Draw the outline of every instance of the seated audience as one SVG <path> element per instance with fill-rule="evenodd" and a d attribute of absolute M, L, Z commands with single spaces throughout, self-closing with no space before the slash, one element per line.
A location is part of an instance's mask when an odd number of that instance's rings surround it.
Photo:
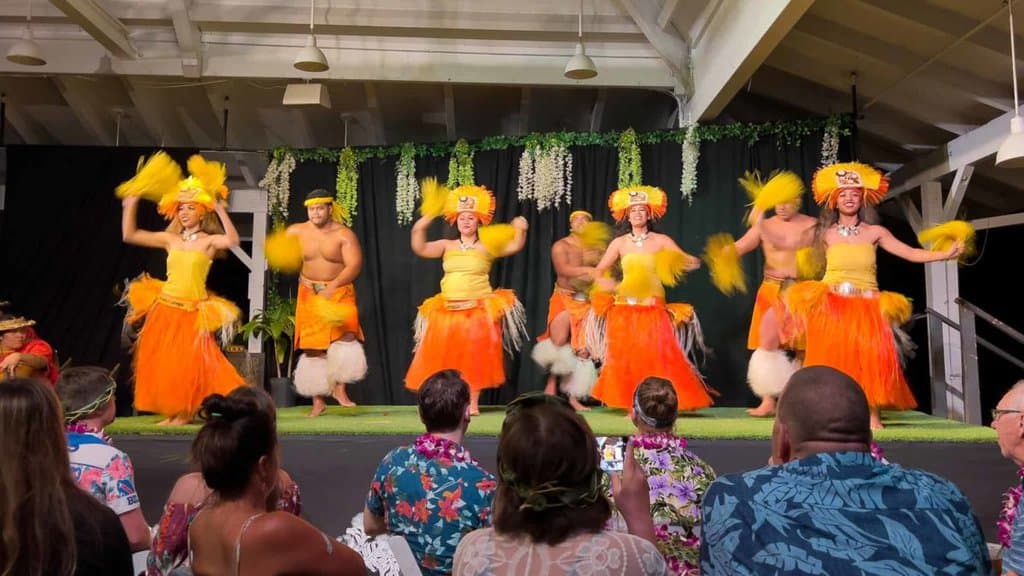
<path fill-rule="evenodd" d="M 480 529 L 465 536 L 459 544 L 454 559 L 454 574 L 472 576 L 615 574 L 634 576 L 667 575 L 666 562 L 656 546 L 647 482 L 629 444 L 625 450 L 622 475 L 612 475 L 612 492 L 630 533 L 606 530 L 613 509 L 606 494 L 608 477 L 601 469 L 595 438 L 585 420 L 560 397 L 537 393 L 525 395 L 510 403 L 498 442 L 497 454 L 499 477 L 494 502 L 493 528 Z"/>
<path fill-rule="evenodd" d="M 496 483 L 494 477 L 480 466 L 461 443 L 470 423 L 470 389 L 457 370 L 442 370 L 430 376 L 418 390 L 418 412 L 427 431 L 411 445 L 393 449 L 383 459 L 374 475 L 364 510 L 364 530 L 370 536 L 385 533 L 401 535 L 406 539 L 423 573 L 428 576 L 451 574 L 453 555 L 461 537 L 472 530 L 490 525 L 492 500 Z"/>
<path fill-rule="evenodd" d="M 176 570 L 188 567 L 187 542 L 188 526 L 197 513 L 209 500 L 212 490 L 206 485 L 200 472 L 191 472 L 180 477 L 172 489 L 164 508 L 153 538 L 151 550 L 147 557 L 147 576 L 168 576 Z M 301 512 L 301 497 L 298 485 L 283 469 L 279 469 L 277 489 L 271 493 L 272 502 L 267 503 L 271 508 L 299 516 Z M 255 387 L 242 386 L 229 393 L 228 398 L 252 402 L 276 421 L 276 408 L 270 396 Z"/>
<path fill-rule="evenodd" d="M 131 552 L 123 529 L 114 512 L 78 488 L 72 477 L 63 430 L 61 408 L 52 388 L 38 379 L 21 378 L 0 382 L 0 453 L 5 458 L 0 473 L 0 574 L 23 576 L 75 575 L 80 576 L 130 576 L 132 572 Z"/>
<path fill-rule="evenodd" d="M 58 369 L 55 362 L 53 349 L 49 344 L 37 336 L 33 328 L 35 321 L 6 314 L 0 314 L 0 381 L 5 377 L 37 377 L 45 380 L 52 385 L 57 379 Z"/>
<path fill-rule="evenodd" d="M 200 466 L 204 482 L 212 491 L 208 502 L 194 517 L 188 530 L 191 570 L 196 576 L 312 574 L 335 575 L 362 575 L 365 570 L 362 559 L 348 547 L 335 542 L 306 521 L 292 514 L 272 510 L 270 503 L 279 484 L 278 445 L 274 418 L 257 402 L 248 399 L 212 394 L 202 402 L 199 414 L 204 423 L 193 442 L 192 457 Z"/>
<path fill-rule="evenodd" d="M 687 449 L 687 441 L 673 433 L 678 414 L 678 402 L 675 390 L 670 381 L 656 377 L 649 377 L 639 384 L 635 392 L 631 418 L 639 433 L 632 438 L 634 455 L 648 480 L 650 491 L 651 510 L 658 547 L 665 557 L 670 573 L 678 575 L 699 574 L 701 502 L 708 486 L 716 477 L 713 468 Z M 622 516 L 616 514 L 617 526 Z"/>
<path fill-rule="evenodd" d="M 992 413 L 991 427 L 996 430 L 998 443 L 1001 452 L 1004 457 L 1013 461 L 1019 466 L 1024 467 L 1024 380 L 1017 382 L 1000 400 Z M 1002 558 L 1003 575 L 1016 576 L 1024 575 L 1024 515 L 1021 510 L 1024 506 L 1024 498 L 1019 498 L 1013 520 L 1009 527 L 1009 534 L 1005 534 L 1005 528 L 1000 525 L 1000 538 L 1005 548 Z"/>
<path fill-rule="evenodd" d="M 150 546 L 150 529 L 143 515 L 135 485 L 133 466 L 127 454 L 113 446 L 104 433 L 104 428 L 114 421 L 116 413 L 115 400 L 116 383 L 109 372 L 103 368 L 82 366 L 66 369 L 58 378 L 56 389 L 63 408 L 72 474 L 78 486 L 106 505 L 118 515 L 133 551 L 147 550 Z"/>
<path fill-rule="evenodd" d="M 749 472 L 719 477 L 709 488 L 704 498 L 700 569 L 703 575 L 805 573 L 830 574 L 989 574 L 991 569 L 982 532 L 970 505 L 954 484 L 930 473 L 879 462 L 870 453 L 871 436 L 868 403 L 860 386 L 847 375 L 830 367 L 817 366 L 800 369 L 791 377 L 779 400 L 772 441 L 773 465 Z"/>

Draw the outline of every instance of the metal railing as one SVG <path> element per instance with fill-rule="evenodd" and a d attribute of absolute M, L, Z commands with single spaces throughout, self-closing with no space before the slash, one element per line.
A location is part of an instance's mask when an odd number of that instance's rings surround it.
<path fill-rule="evenodd" d="M 978 360 L 978 345 L 1024 370 L 1024 362 L 987 340 L 977 335 L 976 328 L 978 318 L 998 329 L 1018 343 L 1024 345 L 1024 335 L 972 303 L 958 297 L 955 301 L 959 308 L 960 323 L 955 322 L 932 308 L 925 309 L 928 320 L 930 365 L 933 414 L 949 418 L 948 393 L 961 398 L 964 407 L 963 418 L 966 423 L 982 425 L 982 414 Z M 959 332 L 961 349 L 962 375 L 961 390 L 947 384 L 945 358 L 942 347 L 943 339 L 943 324 Z"/>

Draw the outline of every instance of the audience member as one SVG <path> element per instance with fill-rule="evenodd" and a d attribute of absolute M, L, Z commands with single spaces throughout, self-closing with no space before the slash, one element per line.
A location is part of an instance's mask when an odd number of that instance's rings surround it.
<path fill-rule="evenodd" d="M 256 402 L 248 399 L 212 394 L 202 401 L 200 416 L 204 423 L 192 445 L 192 457 L 200 466 L 204 482 L 212 491 L 209 501 L 193 519 L 188 531 L 189 552 L 192 572 L 198 576 L 213 575 L 264 575 L 293 574 L 362 575 L 365 569 L 362 559 L 351 549 L 334 541 L 304 520 L 286 512 L 271 510 L 270 502 L 279 483 L 278 445 L 274 418 Z"/>
<path fill-rule="evenodd" d="M 44 379 L 52 385 L 57 380 L 58 372 L 54 357 L 54 352 L 50 344 L 39 338 L 33 328 L 35 321 L 21 317 L 17 317 L 7 314 L 0 314 L 0 381 L 6 377 L 36 377 Z"/>
<path fill-rule="evenodd" d="M 413 445 L 395 448 L 385 456 L 374 475 L 364 512 L 364 530 L 369 535 L 388 533 L 404 536 L 425 576 L 438 576 L 451 573 L 453 555 L 462 536 L 475 529 L 490 525 L 492 500 L 496 484 L 494 477 L 480 466 L 461 443 L 470 423 L 470 389 L 457 370 L 442 370 L 429 377 L 418 390 L 418 411 L 427 432 L 418 437 Z"/>
<path fill-rule="evenodd" d="M 114 512 L 78 488 L 72 477 L 63 430 L 60 405 L 51 387 L 38 379 L 20 378 L 0 383 L 0 453 L 5 458 L 0 473 L 0 574 L 23 576 L 130 576 L 132 572 L 131 552 L 123 529 Z"/>
<path fill-rule="evenodd" d="M 1011 460 L 1019 466 L 1024 467 L 1024 380 L 1018 382 L 1001 398 L 992 414 L 992 428 L 996 430 L 998 443 L 1003 457 Z M 1024 575 L 1024 519 L 1021 511 L 1024 506 L 1024 498 L 1019 498 L 1015 511 L 1014 519 L 1010 527 L 1008 545 L 1004 551 L 1002 559 L 1003 574 L 1013 576 Z"/>
<path fill-rule="evenodd" d="M 613 510 L 606 494 L 608 478 L 602 470 L 594 436 L 585 420 L 560 397 L 538 393 L 522 396 L 510 404 L 498 441 L 499 480 L 494 502 L 494 526 L 472 532 L 464 537 L 457 548 L 454 560 L 454 575 L 481 576 L 603 574 L 646 576 L 667 574 L 666 562 L 656 547 L 647 482 L 630 445 L 625 452 L 623 474 L 612 476 L 612 492 L 630 533 L 605 530 Z"/>
<path fill-rule="evenodd" d="M 830 367 L 819 366 L 800 369 L 791 377 L 779 400 L 772 441 L 772 466 L 744 473 L 722 476 L 712 483 L 704 497 L 700 571 L 707 576 L 723 574 L 776 574 L 788 571 L 827 574 L 990 574 L 990 564 L 980 526 L 969 504 L 953 483 L 929 473 L 878 462 L 870 453 L 871 436 L 868 404 L 862 388 L 850 377 Z"/>

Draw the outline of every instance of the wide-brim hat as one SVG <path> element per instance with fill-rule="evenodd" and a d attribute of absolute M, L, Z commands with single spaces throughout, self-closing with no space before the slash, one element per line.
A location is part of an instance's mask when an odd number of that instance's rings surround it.
<path fill-rule="evenodd" d="M 14 317 L 12 318 L 0 319 L 0 332 L 4 332 L 32 326 L 37 323 L 33 320 L 22 317 Z"/>

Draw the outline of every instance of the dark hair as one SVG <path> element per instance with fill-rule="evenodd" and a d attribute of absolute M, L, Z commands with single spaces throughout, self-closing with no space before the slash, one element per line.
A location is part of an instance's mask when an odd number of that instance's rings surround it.
<path fill-rule="evenodd" d="M 557 486 L 564 493 L 583 493 L 592 491 L 595 475 L 602 475 L 595 437 L 584 419 L 564 403 L 544 402 L 509 412 L 503 425 L 497 451 L 497 463 L 500 474 L 494 501 L 493 524 L 497 532 L 513 536 L 526 535 L 531 541 L 554 546 L 581 532 L 600 533 L 611 515 L 611 506 L 603 489 L 592 502 L 582 501 L 575 505 L 538 508 L 526 506 L 523 491 L 530 492 L 544 485 Z"/>
<path fill-rule="evenodd" d="M 617 222 L 616 222 L 613 228 L 613 232 L 615 236 L 620 236 L 631 233 L 632 227 L 627 217 L 622 220 Z M 657 233 L 657 224 L 653 217 L 650 217 L 646 225 L 649 233 Z"/>
<path fill-rule="evenodd" d="M 323 188 L 317 188 L 310 191 L 306 196 L 306 200 L 316 199 L 321 198 L 334 198 L 335 194 L 332 193 Z"/>
<path fill-rule="evenodd" d="M 205 421 L 192 444 L 192 458 L 200 467 L 204 482 L 223 499 L 238 498 L 248 486 L 260 458 L 272 454 L 277 444 L 275 420 L 256 399 L 215 394 L 204 399 L 199 410 L 199 417 Z"/>
<path fill-rule="evenodd" d="M 435 373 L 427 378 L 418 391 L 418 409 L 420 418 L 428 432 L 448 432 L 457 429 L 462 422 L 465 410 L 470 401 L 469 387 L 458 370 L 446 369 Z"/>
<path fill-rule="evenodd" d="M 227 395 L 227 398 L 253 403 L 262 411 L 268 414 L 273 421 L 276 422 L 276 406 L 273 400 L 269 394 L 261 388 L 246 385 L 237 387 Z"/>
<path fill-rule="evenodd" d="M 670 428 L 674 425 L 678 415 L 678 397 L 674 387 L 669 380 L 658 377 L 648 377 L 643 380 L 636 389 L 636 403 L 645 416 L 655 421 L 657 424 L 645 423 L 657 429 Z"/>
<path fill-rule="evenodd" d="M 800 369 L 791 376 L 779 398 L 776 418 L 790 429 L 792 442 L 796 443 L 813 441 L 818 442 L 861 443 L 868 445 L 871 439 L 869 408 L 866 396 L 860 385 L 851 377 L 845 373 L 827 366 L 813 366 Z"/>
<path fill-rule="evenodd" d="M 59 398 L 66 418 L 73 422 L 88 417 L 105 408 L 108 404 L 109 400 L 93 407 L 89 412 L 77 414 L 90 405 L 95 403 L 110 390 L 112 386 L 116 386 L 108 370 L 102 367 L 90 366 L 79 366 L 66 369 L 62 371 L 55 385 L 56 392 Z"/>

